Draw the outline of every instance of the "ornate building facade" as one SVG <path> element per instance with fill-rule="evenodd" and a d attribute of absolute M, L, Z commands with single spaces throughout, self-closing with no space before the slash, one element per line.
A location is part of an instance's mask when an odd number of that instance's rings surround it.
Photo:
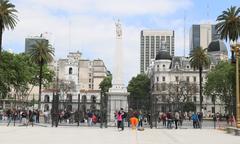
<path fill-rule="evenodd" d="M 146 73 L 151 80 L 151 86 L 152 92 L 151 92 L 155 107 L 155 111 L 160 112 L 174 111 L 178 111 L 183 109 L 183 104 L 187 102 L 194 103 L 198 112 L 200 109 L 199 83 L 199 71 L 192 68 L 190 64 L 190 58 L 186 57 L 176 56 L 170 56 L 168 51 L 160 50 L 155 59 L 153 60 Z M 202 74 L 203 80 L 203 86 L 206 81 L 206 77 L 208 72 L 213 68 L 221 61 L 228 60 L 228 56 L 227 49 L 224 43 L 219 40 L 217 40 L 210 43 L 208 49 L 208 54 L 211 61 L 210 68 L 204 69 Z M 216 107 L 214 107 L 211 97 L 203 96 L 203 107 L 202 111 L 203 111 L 205 115 L 216 112 L 224 113 L 225 111 L 224 105 L 218 99 L 216 102 Z"/>

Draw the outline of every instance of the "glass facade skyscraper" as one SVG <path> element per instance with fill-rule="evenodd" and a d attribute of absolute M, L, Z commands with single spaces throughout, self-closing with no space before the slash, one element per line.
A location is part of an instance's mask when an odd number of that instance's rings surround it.
<path fill-rule="evenodd" d="M 155 58 L 161 48 L 169 52 L 171 56 L 174 56 L 175 50 L 175 45 L 174 41 L 175 41 L 174 31 L 170 30 L 143 30 L 141 31 L 140 42 L 140 72 L 143 73 L 146 71 L 150 64 L 151 63 L 151 59 L 155 59 Z"/>
<path fill-rule="evenodd" d="M 219 36 L 216 31 L 215 25 L 207 24 L 201 24 L 199 25 L 192 25 L 191 29 L 190 30 L 190 55 L 194 48 L 198 47 L 207 48 L 211 41 L 213 41 L 219 39 Z"/>
<path fill-rule="evenodd" d="M 45 41 L 50 42 L 48 40 L 42 37 L 33 37 L 29 38 L 25 38 L 25 52 L 26 54 L 29 50 L 30 48 L 31 50 L 32 45 L 33 45 L 38 41 Z"/>

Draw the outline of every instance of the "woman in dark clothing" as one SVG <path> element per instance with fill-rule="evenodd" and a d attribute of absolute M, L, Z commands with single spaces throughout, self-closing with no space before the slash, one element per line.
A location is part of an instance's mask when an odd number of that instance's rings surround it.
<path fill-rule="evenodd" d="M 29 115 L 28 113 L 29 120 L 28 124 L 31 123 L 33 128 L 33 113 L 30 109 L 29 111 Z"/>

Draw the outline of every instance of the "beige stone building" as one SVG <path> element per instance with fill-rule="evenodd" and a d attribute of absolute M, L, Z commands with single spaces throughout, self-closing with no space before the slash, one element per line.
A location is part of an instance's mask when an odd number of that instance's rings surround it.
<path fill-rule="evenodd" d="M 49 66 L 55 71 L 56 75 L 56 81 L 58 81 L 58 87 L 60 91 L 60 97 L 59 95 L 60 105 L 60 109 L 67 109 L 73 111 L 77 109 L 78 95 L 80 95 L 80 99 L 81 107 L 84 111 L 89 110 L 95 110 L 100 108 L 99 103 L 100 105 L 100 90 L 99 85 L 103 79 L 107 76 L 108 72 L 103 60 L 99 59 L 92 60 L 84 59 L 82 58 L 82 54 L 79 51 L 75 52 L 70 52 L 67 56 L 67 58 L 57 60 Z M 51 102 L 53 94 L 54 93 L 49 90 L 44 89 L 42 95 L 42 99 L 41 110 L 47 110 L 51 109 Z"/>

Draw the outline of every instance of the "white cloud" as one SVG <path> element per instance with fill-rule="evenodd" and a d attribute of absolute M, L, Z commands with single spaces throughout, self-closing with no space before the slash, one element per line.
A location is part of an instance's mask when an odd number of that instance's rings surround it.
<path fill-rule="evenodd" d="M 9 31 L 4 34 L 4 45 L 11 45 L 11 43 L 20 43 L 19 51 L 24 51 L 24 39 L 28 36 L 39 35 L 42 33 L 47 32 L 51 34 L 50 36 L 54 43 L 56 51 L 56 57 L 65 57 L 69 51 L 80 50 L 83 52 L 83 56 L 90 59 L 97 58 L 103 59 L 109 69 L 112 71 L 115 43 L 115 27 L 113 17 L 131 17 L 135 18 L 142 15 L 145 19 L 150 21 L 146 15 L 165 16 L 175 12 L 180 9 L 185 9 L 191 5 L 191 0 L 123 0 L 119 1 L 113 0 L 83 0 L 15 0 L 16 7 L 19 12 L 19 23 L 14 31 Z M 140 30 L 144 28 L 133 22 L 126 21 L 122 21 L 123 25 L 123 29 L 124 63 L 124 73 L 125 83 L 139 72 L 140 46 Z M 174 29 L 176 32 L 176 48 L 182 48 L 183 44 L 182 41 L 183 37 L 181 33 L 183 24 L 182 20 L 168 20 L 170 21 L 163 20 L 159 21 L 157 16 L 152 22 L 159 24 L 159 28 L 165 25 L 169 27 L 168 29 Z M 176 50 L 178 54 L 179 49 Z M 145 24 L 139 24 L 143 26 Z"/>

